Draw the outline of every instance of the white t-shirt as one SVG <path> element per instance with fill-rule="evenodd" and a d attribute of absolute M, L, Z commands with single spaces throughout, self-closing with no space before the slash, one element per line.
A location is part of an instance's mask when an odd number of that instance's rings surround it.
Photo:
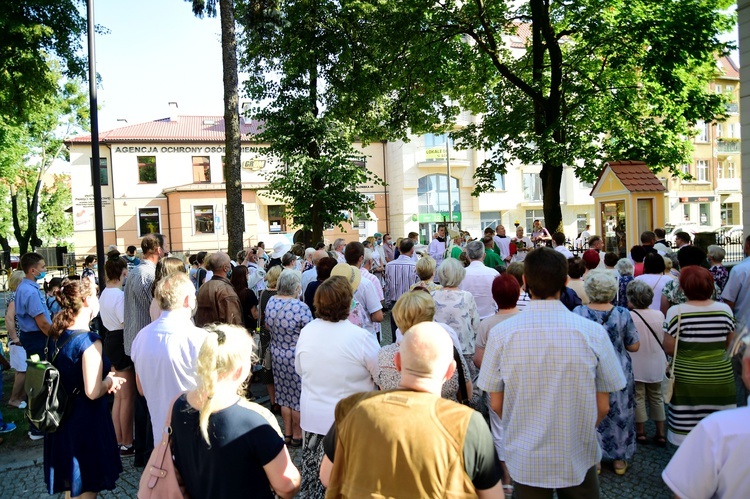
<path fill-rule="evenodd" d="M 372 391 L 376 389 L 374 381 L 377 377 L 379 369 L 378 356 L 380 346 L 377 342 L 375 335 L 345 320 L 334 323 L 316 318 L 301 330 L 295 352 L 295 370 L 300 375 L 302 384 L 300 400 L 301 426 L 304 431 L 323 435 L 327 434 L 333 423 L 335 406 L 342 399 L 355 393 Z"/>
<path fill-rule="evenodd" d="M 649 307 L 651 310 L 661 310 L 661 302 L 662 290 L 667 283 L 674 279 L 670 276 L 661 274 L 643 274 L 635 278 L 635 279 L 646 283 L 651 287 L 654 293 L 654 297 Z"/>
<path fill-rule="evenodd" d="M 371 314 L 375 313 L 382 309 L 382 304 L 378 296 L 378 294 L 373 283 L 366 279 L 361 279 L 360 283 L 354 295 L 354 299 L 361 304 L 365 312 L 366 317 L 363 318 L 364 322 L 361 326 L 371 333 L 375 334 L 375 328 L 371 318 Z"/>
<path fill-rule="evenodd" d="M 100 308 L 100 314 L 103 325 L 109 331 L 124 330 L 124 293 L 122 289 L 118 288 L 108 288 L 103 290 L 99 298 Z"/>
<path fill-rule="evenodd" d="M 563 245 L 558 245 L 560 246 L 555 246 L 554 249 L 564 255 L 566 259 L 569 259 L 574 257 L 574 255 Z"/>
<path fill-rule="evenodd" d="M 495 270 L 488 267 L 481 261 L 472 261 L 466 269 L 466 273 L 465 277 L 459 285 L 459 289 L 471 293 L 475 300 L 480 319 L 483 319 L 497 313 L 497 305 L 492 295 L 492 284 L 494 280 L 500 274 Z"/>
<path fill-rule="evenodd" d="M 163 311 L 159 318 L 139 331 L 132 345 L 131 356 L 145 396 L 151 417 L 154 440 L 154 446 L 158 445 L 162 438 L 162 432 L 170 404 L 179 393 L 196 388 L 196 370 L 198 353 L 208 333 L 203 329 L 195 327 L 183 308 L 173 311 Z"/>
<path fill-rule="evenodd" d="M 750 461 L 747 456 L 750 445 L 750 407 L 743 407 L 715 412 L 702 420 L 687 436 L 663 472 L 662 477 L 667 486 L 679 497 L 687 499 L 732 498 L 748 497 L 750 490 Z"/>

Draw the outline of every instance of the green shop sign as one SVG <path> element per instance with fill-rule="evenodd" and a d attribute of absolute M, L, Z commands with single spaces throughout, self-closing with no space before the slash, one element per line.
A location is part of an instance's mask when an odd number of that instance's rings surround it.
<path fill-rule="evenodd" d="M 434 213 L 418 214 L 418 221 L 421 223 L 437 223 L 449 220 L 449 216 L 448 212 L 444 212 L 440 213 Z M 452 222 L 460 222 L 462 219 L 461 212 L 452 212 Z"/>

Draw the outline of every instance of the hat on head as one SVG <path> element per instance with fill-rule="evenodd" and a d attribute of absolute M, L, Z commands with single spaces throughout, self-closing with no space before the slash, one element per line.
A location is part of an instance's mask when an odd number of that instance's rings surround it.
<path fill-rule="evenodd" d="M 374 235 L 374 236 L 376 239 L 381 238 L 383 237 L 381 233 L 377 232 Z"/>
<path fill-rule="evenodd" d="M 459 235 L 461 235 L 459 231 L 452 228 L 448 228 L 447 231 L 448 235 L 451 240 L 456 238 L 461 236 Z"/>
<path fill-rule="evenodd" d="M 361 281 L 361 272 L 358 268 L 346 263 L 338 263 L 332 270 L 330 276 L 341 276 L 347 279 L 352 288 L 352 292 L 356 292 Z"/>
<path fill-rule="evenodd" d="M 590 249 L 585 251 L 582 258 L 586 265 L 588 269 L 594 268 L 598 266 L 600 262 L 600 258 L 599 254 L 596 250 Z"/>
<path fill-rule="evenodd" d="M 273 251 L 269 258 L 273 259 L 280 258 L 291 249 L 291 245 L 286 242 L 280 241 L 275 243 L 273 247 Z"/>

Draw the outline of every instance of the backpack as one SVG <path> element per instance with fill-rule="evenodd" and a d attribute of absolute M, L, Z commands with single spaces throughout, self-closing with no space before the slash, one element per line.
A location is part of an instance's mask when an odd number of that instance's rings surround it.
<path fill-rule="evenodd" d="M 47 360 L 38 360 L 38 356 L 34 355 L 31 359 L 27 359 L 27 369 L 24 386 L 28 397 L 28 403 L 26 411 L 26 415 L 32 425 L 40 431 L 46 433 L 52 433 L 56 431 L 64 418 L 69 397 L 60 380 L 60 373 L 53 363 L 64 345 L 74 337 L 84 333 L 71 334 L 59 347 L 55 341 L 55 351 L 51 362 Z M 48 359 L 49 339 L 48 337 L 45 349 L 45 355 Z M 75 395 L 78 389 L 72 394 Z"/>

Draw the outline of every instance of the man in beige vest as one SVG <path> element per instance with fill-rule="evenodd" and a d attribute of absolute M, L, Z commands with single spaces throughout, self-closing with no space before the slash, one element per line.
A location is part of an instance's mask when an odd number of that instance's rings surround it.
<path fill-rule="evenodd" d="M 402 377 L 398 390 L 356 394 L 340 401 L 336 406 L 335 423 L 323 441 L 325 453 L 320 470 L 320 480 L 328 488 L 326 498 L 367 497 L 462 497 L 476 495 L 481 498 L 503 496 L 500 479 L 502 475 L 488 428 L 480 413 L 460 404 L 439 397 L 443 383 L 451 377 L 456 367 L 453 357 L 452 341 L 442 327 L 432 322 L 423 322 L 409 329 L 404 336 L 394 362 Z"/>

